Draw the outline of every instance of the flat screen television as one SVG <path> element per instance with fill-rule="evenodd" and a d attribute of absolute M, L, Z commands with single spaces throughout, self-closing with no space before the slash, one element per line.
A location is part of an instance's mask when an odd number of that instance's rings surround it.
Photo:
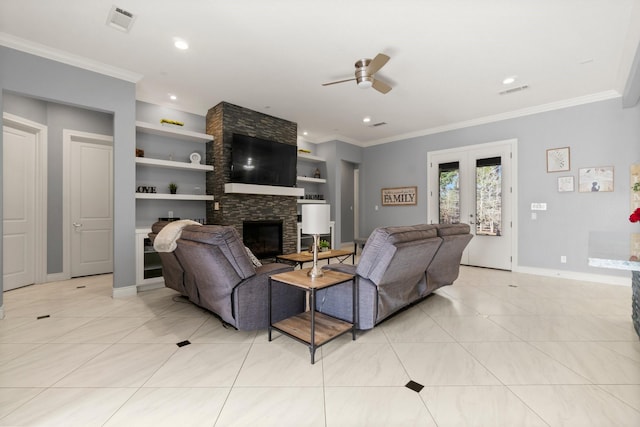
<path fill-rule="evenodd" d="M 297 146 L 234 133 L 231 146 L 230 182 L 235 183 L 240 183 L 292 187 L 296 185 Z"/>

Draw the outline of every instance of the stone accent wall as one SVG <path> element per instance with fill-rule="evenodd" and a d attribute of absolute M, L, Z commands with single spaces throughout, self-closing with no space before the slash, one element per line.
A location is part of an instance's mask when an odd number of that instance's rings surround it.
<path fill-rule="evenodd" d="M 249 194 L 225 194 L 224 185 L 230 181 L 229 167 L 232 136 L 234 132 L 264 139 L 293 145 L 297 145 L 297 124 L 292 122 L 264 114 L 228 103 L 222 102 L 209 110 L 206 119 L 206 132 L 214 136 L 214 141 L 207 143 L 206 164 L 214 164 L 214 172 L 207 172 L 207 194 L 214 194 L 214 202 L 207 202 L 206 214 L 208 224 L 216 224 L 233 225 L 242 236 L 242 223 L 246 220 L 269 220 L 278 219 L 283 221 L 283 252 L 288 253 L 296 252 L 297 230 L 297 198 L 288 196 L 257 195 Z M 219 210 L 213 209 L 216 201 L 219 205 Z"/>

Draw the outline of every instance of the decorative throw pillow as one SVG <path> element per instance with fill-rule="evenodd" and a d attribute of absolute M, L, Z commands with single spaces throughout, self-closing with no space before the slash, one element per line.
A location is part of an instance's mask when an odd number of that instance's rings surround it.
<path fill-rule="evenodd" d="M 262 265 L 262 264 L 255 256 L 249 248 L 245 246 L 245 249 L 254 266 L 257 267 L 263 266 Z"/>

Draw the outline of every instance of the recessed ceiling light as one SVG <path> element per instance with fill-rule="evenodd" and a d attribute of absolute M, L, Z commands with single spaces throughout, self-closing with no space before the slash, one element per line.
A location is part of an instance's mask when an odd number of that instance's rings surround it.
<path fill-rule="evenodd" d="M 517 76 L 510 76 L 503 79 L 502 84 L 504 85 L 508 85 L 513 83 L 517 80 Z"/>
<path fill-rule="evenodd" d="M 303 133 L 304 136 L 307 136 L 308 134 L 307 130 L 306 132 L 305 130 Z"/>
<path fill-rule="evenodd" d="M 184 50 L 188 49 L 189 48 L 189 44 L 183 39 L 178 38 L 174 38 L 174 45 L 177 49 Z"/>
<path fill-rule="evenodd" d="M 371 122 L 371 117 L 367 116 L 362 119 L 362 120 L 364 123 L 368 123 Z"/>
<path fill-rule="evenodd" d="M 169 95 L 169 96 L 171 100 L 175 100 L 173 101 L 177 100 L 177 96 L 172 94 Z"/>

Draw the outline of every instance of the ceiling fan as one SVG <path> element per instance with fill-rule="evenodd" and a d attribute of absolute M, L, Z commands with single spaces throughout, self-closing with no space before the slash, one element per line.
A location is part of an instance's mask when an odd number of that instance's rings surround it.
<path fill-rule="evenodd" d="M 322 86 L 326 86 L 355 80 L 359 88 L 368 88 L 372 87 L 383 94 L 388 93 L 392 88 L 391 86 L 384 82 L 374 78 L 375 73 L 378 71 L 389 61 L 390 57 L 384 54 L 380 53 L 372 60 L 367 58 L 358 60 L 355 64 L 355 77 L 353 78 L 326 83 Z"/>

